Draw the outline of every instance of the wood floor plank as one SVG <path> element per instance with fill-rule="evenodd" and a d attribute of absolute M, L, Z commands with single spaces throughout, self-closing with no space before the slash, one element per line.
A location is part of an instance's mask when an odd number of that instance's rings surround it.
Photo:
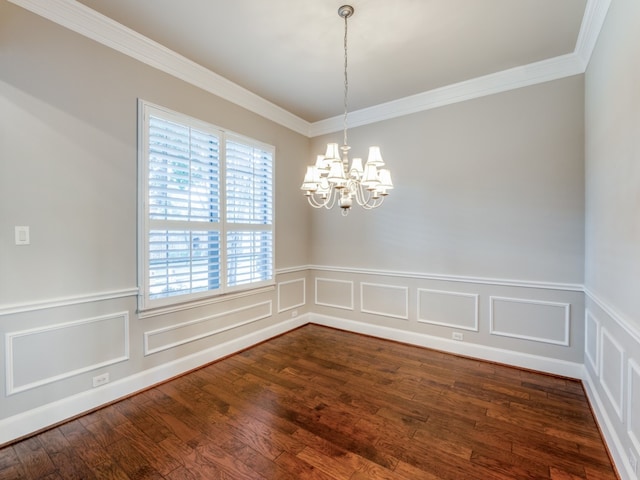
<path fill-rule="evenodd" d="M 0 479 L 66 479 L 275 480 L 451 480 L 576 479 L 609 480 L 617 478 L 580 382 L 313 325 L 308 325 L 40 434 L 0 449 Z"/>
<path fill-rule="evenodd" d="M 32 437 L 16 444 L 14 448 L 16 454 L 23 466 L 25 471 L 30 475 L 38 477 L 44 477 L 56 473 L 56 468 L 50 457 L 45 450 L 41 442 L 40 437 Z"/>
<path fill-rule="evenodd" d="M 11 480 L 28 478 L 26 474 L 23 466 L 13 446 L 9 446 L 2 449 L 0 449 L 0 480 Z"/>

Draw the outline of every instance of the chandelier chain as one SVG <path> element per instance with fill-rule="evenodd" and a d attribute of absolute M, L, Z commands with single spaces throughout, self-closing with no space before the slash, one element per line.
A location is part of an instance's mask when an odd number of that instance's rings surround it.
<path fill-rule="evenodd" d="M 346 146 L 348 145 L 347 136 L 347 126 L 348 104 L 348 73 L 347 75 L 348 59 L 347 37 L 348 31 L 348 15 L 344 15 L 344 80 L 344 107 L 343 130 L 343 145 Z"/>

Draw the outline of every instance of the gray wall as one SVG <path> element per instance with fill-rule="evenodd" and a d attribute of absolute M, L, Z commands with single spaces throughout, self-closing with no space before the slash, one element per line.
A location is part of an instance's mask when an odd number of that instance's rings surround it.
<path fill-rule="evenodd" d="M 585 264 L 586 320 L 587 333 L 585 347 L 589 386 L 601 405 L 602 421 L 611 424 L 617 453 L 624 460 L 620 464 L 628 478 L 635 478 L 626 456 L 633 455 L 640 460 L 640 297 L 638 293 L 640 282 L 640 3 L 634 0 L 617 0 L 612 3 L 586 75 L 586 251 Z"/>
<path fill-rule="evenodd" d="M 635 292 L 639 270 L 637 141 L 639 129 L 638 2 L 621 0 L 613 4 L 586 77 L 577 76 L 481 98 L 350 130 L 352 152 L 365 156 L 369 143 L 379 143 L 397 186 L 382 208 L 371 213 L 355 209 L 346 219 L 334 211 L 317 211 L 305 204 L 299 188 L 306 164 L 324 149 L 325 142 L 342 138 L 339 134 L 310 139 L 0 0 L 0 335 L 0 444 L 281 333 L 309 321 L 574 377 L 585 376 L 588 392 L 617 463 L 628 469 L 627 451 L 640 456 L 640 420 L 631 405 L 640 402 L 640 303 Z M 251 293 L 147 316 L 136 314 L 136 174 L 136 101 L 139 97 L 276 146 L 276 286 Z M 13 229 L 17 225 L 31 226 L 31 246 L 14 246 Z M 92 388 L 92 378 L 107 372 L 111 377 L 107 386 Z"/>
<path fill-rule="evenodd" d="M 46 419 L 38 419 L 33 408 L 74 397 L 78 409 L 91 407 L 212 360 L 218 356 L 287 330 L 294 310 L 303 315 L 309 250 L 307 210 L 298 196 L 310 139 L 12 5 L 0 0 L 0 331 L 5 339 L 0 346 L 0 419 L 16 418 L 1 426 L 0 442 L 73 414 L 60 407 Z M 276 146 L 276 285 L 245 296 L 143 318 L 136 314 L 137 276 L 137 102 L 138 97 Z M 31 246 L 14 246 L 14 227 L 18 225 L 30 226 Z M 109 372 L 109 386 L 93 390 L 92 377 Z M 16 414 L 33 412 L 20 420 Z"/>
<path fill-rule="evenodd" d="M 352 156 L 366 155 L 368 144 L 380 143 L 397 187 L 377 211 L 354 210 L 347 218 L 334 211 L 317 210 L 313 216 L 311 257 L 316 321 L 387 337 L 391 328 L 399 340 L 571 376 L 580 376 L 584 338 L 583 268 L 584 256 L 584 195 L 583 76 L 574 76 L 349 130 Z M 340 140 L 340 133 L 312 139 L 311 151 L 322 152 L 326 142 Z M 462 334 L 462 341 L 451 340 Z"/>
<path fill-rule="evenodd" d="M 379 211 L 355 211 L 346 218 L 338 218 L 334 213 L 322 212 L 313 219 L 312 263 L 318 264 L 560 283 L 583 283 L 584 196 L 583 145 L 583 76 L 570 78 L 490 96 L 350 130 L 349 135 L 353 155 L 366 157 L 368 144 L 379 144 L 396 186 Z M 324 143 L 341 139 L 340 133 L 312 139 L 312 151 L 322 153 Z"/>

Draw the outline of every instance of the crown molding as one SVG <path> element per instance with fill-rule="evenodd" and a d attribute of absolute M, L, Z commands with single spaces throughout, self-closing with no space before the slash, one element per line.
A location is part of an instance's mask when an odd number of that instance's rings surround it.
<path fill-rule="evenodd" d="M 343 115 L 310 123 L 238 85 L 74 0 L 9 0 L 10 2 L 71 30 L 246 109 L 305 136 L 312 137 L 339 131 L 343 128 Z M 349 126 L 355 127 L 390 119 L 484 96 L 563 78 L 585 72 L 608 10 L 611 0 L 588 0 L 575 49 L 573 53 L 503 71 L 421 93 L 349 113 Z"/>
<path fill-rule="evenodd" d="M 587 67 L 606 17 L 611 1 L 612 0 L 588 0 L 587 3 L 575 49 L 575 53 L 581 58 L 585 72 Z"/>
<path fill-rule="evenodd" d="M 424 92 L 367 108 L 349 112 L 349 127 L 361 126 L 380 121 L 387 120 L 460 102 L 490 95 L 583 73 L 584 69 L 579 56 L 574 53 L 510 69 Z M 343 115 L 311 123 L 310 138 L 342 130 L 343 126 Z"/>
<path fill-rule="evenodd" d="M 154 41 L 74 0 L 8 0 L 27 10 L 128 56 L 213 94 L 286 127 L 305 136 L 309 135 L 309 123 L 280 107 Z"/>
<path fill-rule="evenodd" d="M 580 74 L 585 72 L 604 22 L 611 0 L 588 0 L 574 52 L 569 54 L 510 69 L 424 92 L 367 108 L 349 112 L 349 127 L 355 127 L 390 119 L 455 103 Z M 310 126 L 310 138 L 343 130 L 343 114 L 313 123 Z"/>

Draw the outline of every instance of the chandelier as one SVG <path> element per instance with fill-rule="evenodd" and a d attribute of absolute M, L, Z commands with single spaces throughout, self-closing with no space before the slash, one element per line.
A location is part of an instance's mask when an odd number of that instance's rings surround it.
<path fill-rule="evenodd" d="M 340 206 L 343 217 L 348 214 L 354 202 L 366 209 L 371 209 L 379 207 L 393 186 L 389 169 L 382 168 L 384 165 L 379 146 L 370 146 L 367 162 L 363 166 L 362 159 L 357 157 L 353 158 L 350 167 L 348 155 L 350 148 L 347 141 L 348 91 L 347 20 L 354 12 L 354 8 L 349 5 L 343 5 L 338 10 L 338 15 L 344 19 L 344 106 L 343 129 L 343 145 L 339 147 L 338 143 L 328 143 L 325 155 L 318 155 L 315 165 L 308 165 L 301 188 L 313 208 L 322 208 L 331 209 L 336 203 Z"/>

